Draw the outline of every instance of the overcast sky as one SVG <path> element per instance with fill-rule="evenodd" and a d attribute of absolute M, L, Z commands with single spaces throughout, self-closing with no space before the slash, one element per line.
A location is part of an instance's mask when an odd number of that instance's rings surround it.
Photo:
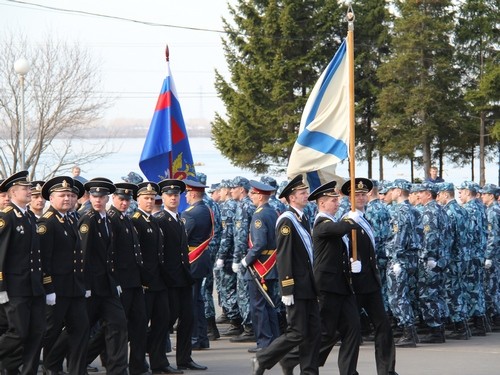
<path fill-rule="evenodd" d="M 123 118 L 151 118 L 162 83 L 166 73 L 165 46 L 170 45 L 170 64 L 185 119 L 200 118 L 212 119 L 215 112 L 224 113 L 224 105 L 217 97 L 214 85 L 214 72 L 215 68 L 226 77 L 228 73 L 221 42 L 222 34 L 208 30 L 222 30 L 222 16 L 229 19 L 228 0 L 79 0 L 29 0 L 25 2 L 0 0 L 0 23 L 3 31 L 8 30 L 20 31 L 34 42 L 40 41 L 43 35 L 51 34 L 57 39 L 70 42 L 76 42 L 87 48 L 102 65 L 102 90 L 112 97 L 118 97 L 114 104 L 105 114 L 106 119 Z M 173 27 L 149 25 L 104 17 L 66 12 L 62 9 L 89 12 L 153 23 L 206 30 L 193 30 Z M 42 8 L 33 4 L 57 8 L 62 10 Z"/>

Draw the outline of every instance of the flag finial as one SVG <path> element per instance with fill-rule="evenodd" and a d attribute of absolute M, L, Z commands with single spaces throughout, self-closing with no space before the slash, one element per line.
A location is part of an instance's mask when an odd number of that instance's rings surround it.
<path fill-rule="evenodd" d="M 355 17 L 354 12 L 352 7 L 352 3 L 349 2 L 348 7 L 347 13 L 346 15 L 346 19 L 348 23 L 348 30 L 354 30 L 354 23 Z"/>
<path fill-rule="evenodd" d="M 166 47 L 165 52 L 166 61 L 169 62 L 169 48 L 167 43 Z"/>

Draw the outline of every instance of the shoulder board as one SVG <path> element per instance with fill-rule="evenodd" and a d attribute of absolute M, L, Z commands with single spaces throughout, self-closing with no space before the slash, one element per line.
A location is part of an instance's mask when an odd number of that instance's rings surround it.
<path fill-rule="evenodd" d="M 322 221 L 321 222 L 321 223 L 325 223 L 333 221 L 330 219 L 326 219 Z"/>
<path fill-rule="evenodd" d="M 195 206 L 192 206 L 188 207 L 185 211 L 187 212 L 193 209 L 194 207 Z"/>
<path fill-rule="evenodd" d="M 93 217 L 95 215 L 95 211 L 93 210 L 88 210 L 85 214 L 84 216 Z"/>
<path fill-rule="evenodd" d="M 113 216 L 117 213 L 116 212 L 115 210 L 108 210 L 107 213 L 110 217 L 115 217 Z"/>
<path fill-rule="evenodd" d="M 13 211 L 13 207 L 12 206 L 9 206 L 5 207 L 2 211 L 2 212 L 7 213 L 11 211 L 12 209 Z"/>
<path fill-rule="evenodd" d="M 261 212 L 260 211 L 264 208 L 260 207 L 258 207 L 260 208 L 256 209 L 255 213 Z"/>
<path fill-rule="evenodd" d="M 138 211 L 133 214 L 132 218 L 136 219 L 140 217 L 141 215 L 142 214 Z"/>
<path fill-rule="evenodd" d="M 42 217 L 47 219 L 50 218 L 53 214 L 53 212 L 51 211 L 47 211 Z"/>

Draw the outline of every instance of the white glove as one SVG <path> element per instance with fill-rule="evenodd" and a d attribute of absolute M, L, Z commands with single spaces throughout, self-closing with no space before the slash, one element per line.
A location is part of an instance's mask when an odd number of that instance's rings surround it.
<path fill-rule="evenodd" d="M 433 269 L 437 266 L 437 263 L 434 258 L 428 258 L 427 265 L 428 269 L 432 270 Z"/>
<path fill-rule="evenodd" d="M 393 265 L 393 271 L 396 277 L 397 277 L 401 274 L 402 268 L 401 270 L 401 265 L 398 263 L 397 263 Z"/>
<path fill-rule="evenodd" d="M 119 285 L 115 288 L 117 288 L 118 295 L 119 297 L 122 293 L 122 289 L 120 285 Z"/>
<path fill-rule="evenodd" d="M 293 305 L 294 303 L 294 296 L 292 295 L 283 295 L 281 299 L 284 305 L 289 306 Z"/>
<path fill-rule="evenodd" d="M 52 306 L 56 304 L 56 295 L 55 293 L 51 293 L 47 295 L 46 296 L 46 304 L 50 306 Z"/>
<path fill-rule="evenodd" d="M 490 259 L 486 259 L 485 262 L 485 269 L 490 269 L 492 266 L 492 260 Z"/>
<path fill-rule="evenodd" d="M 8 295 L 6 291 L 2 291 L 1 293 L 0 291 L 0 304 L 4 304 L 8 302 L 9 300 Z"/>
<path fill-rule="evenodd" d="M 216 263 L 216 267 L 214 268 L 218 269 L 222 269 L 224 266 L 224 260 L 222 259 L 217 259 Z"/>
<path fill-rule="evenodd" d="M 351 272 L 354 273 L 360 273 L 362 268 L 361 262 L 359 260 L 355 260 L 352 258 L 350 259 L 351 265 Z"/>
<path fill-rule="evenodd" d="M 355 210 L 357 211 L 349 211 L 347 215 L 346 214 L 347 218 L 351 219 L 356 222 L 359 222 L 360 215 L 359 211 Z"/>
<path fill-rule="evenodd" d="M 241 263 L 232 263 L 232 270 L 234 273 L 238 273 L 239 269 L 240 271 Z"/>
<path fill-rule="evenodd" d="M 245 269 L 248 265 L 246 261 L 244 257 L 241 262 L 241 264 Z"/>
<path fill-rule="evenodd" d="M 86 290 L 85 294 L 85 298 L 87 298 L 91 297 L 91 290 Z"/>

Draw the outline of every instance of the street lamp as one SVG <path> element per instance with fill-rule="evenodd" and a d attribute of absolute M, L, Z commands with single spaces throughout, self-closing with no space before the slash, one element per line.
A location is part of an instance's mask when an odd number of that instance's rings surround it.
<path fill-rule="evenodd" d="M 16 72 L 18 74 L 21 88 L 21 163 L 20 161 L 21 166 L 21 170 L 25 170 L 25 110 L 24 91 L 25 93 L 24 83 L 26 74 L 29 72 L 30 68 L 29 62 L 24 58 L 19 58 L 21 59 L 16 60 L 14 64 L 14 69 Z"/>

